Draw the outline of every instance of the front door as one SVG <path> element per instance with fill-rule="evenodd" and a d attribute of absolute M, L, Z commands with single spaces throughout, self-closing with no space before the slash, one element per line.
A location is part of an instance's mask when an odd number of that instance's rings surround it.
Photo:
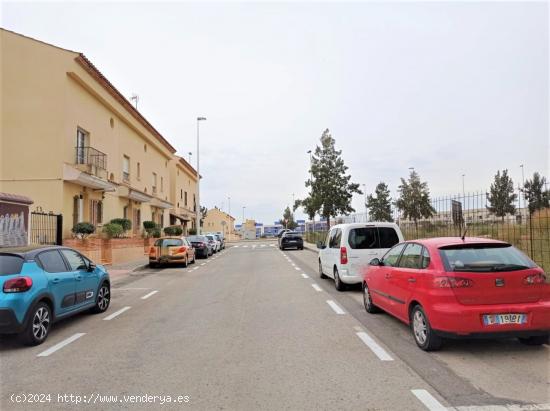
<path fill-rule="evenodd" d="M 87 262 L 81 255 L 73 250 L 63 249 L 61 252 L 68 264 L 71 271 L 73 272 L 75 280 L 75 303 L 74 307 L 77 308 L 93 303 L 95 299 L 98 283 L 98 275 L 96 271 L 97 270 L 89 271 Z"/>
<path fill-rule="evenodd" d="M 392 298 L 395 303 L 396 315 L 404 321 L 408 321 L 408 304 L 415 289 L 417 281 L 422 273 L 422 262 L 423 246 L 416 243 L 409 243 L 403 252 L 399 261 L 398 266 L 394 268 L 394 272 L 391 279 L 392 287 Z"/>
<path fill-rule="evenodd" d="M 75 278 L 74 274 L 67 266 L 59 251 L 54 249 L 40 253 L 36 258 L 42 268 L 48 280 L 48 287 L 54 299 L 54 315 L 56 316 L 64 314 L 74 308 L 75 300 Z"/>
<path fill-rule="evenodd" d="M 406 244 L 398 244 L 387 252 L 382 261 L 383 265 L 379 266 L 377 270 L 375 270 L 376 275 L 373 276 L 372 282 L 369 282 L 369 288 L 371 292 L 371 296 L 373 303 L 386 311 L 397 314 L 398 310 L 396 307 L 397 302 L 392 298 L 395 294 L 394 285 L 394 278 L 401 254 Z"/>

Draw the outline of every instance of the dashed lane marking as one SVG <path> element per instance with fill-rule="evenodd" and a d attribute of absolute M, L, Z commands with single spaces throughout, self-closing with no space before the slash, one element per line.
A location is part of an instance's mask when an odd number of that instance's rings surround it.
<path fill-rule="evenodd" d="M 385 361 L 393 361 L 393 358 L 375 341 L 365 332 L 361 331 L 356 333 L 356 334 L 373 352 L 380 360 Z"/>
<path fill-rule="evenodd" d="M 314 283 L 315 284 L 310 285 L 318 292 L 321 292 L 322 290 L 322 288 L 318 285 Z"/>
<path fill-rule="evenodd" d="M 327 304 L 331 307 L 336 314 L 343 315 L 345 314 L 345 311 L 337 304 L 334 301 L 330 300 L 326 300 Z"/>
<path fill-rule="evenodd" d="M 433 411 L 447 411 L 447 408 L 444 406 L 434 397 L 426 390 L 422 389 L 414 389 L 410 391 L 417 397 L 417 399 L 425 405 L 428 410 Z"/>
<path fill-rule="evenodd" d="M 301 276 L 306 279 L 310 277 L 306 274 L 304 273 L 303 273 L 302 272 Z"/>
<path fill-rule="evenodd" d="M 148 299 L 148 298 L 157 293 L 158 293 L 158 290 L 155 290 L 141 297 L 142 300 Z"/>
<path fill-rule="evenodd" d="M 39 357 L 45 357 L 50 355 L 64 347 L 69 344 L 75 341 L 86 334 L 87 333 L 77 333 L 73 335 L 55 345 L 44 351 L 36 355 Z"/>
<path fill-rule="evenodd" d="M 115 312 L 104 318 L 102 319 L 108 321 L 113 319 L 119 315 L 123 313 L 131 308 L 130 306 L 127 306 Z"/>

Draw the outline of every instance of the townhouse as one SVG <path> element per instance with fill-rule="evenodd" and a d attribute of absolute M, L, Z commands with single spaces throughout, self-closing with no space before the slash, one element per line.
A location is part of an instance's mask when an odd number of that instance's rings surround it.
<path fill-rule="evenodd" d="M 207 232 L 220 232 L 224 234 L 225 239 L 229 239 L 233 237 L 235 229 L 235 218 L 216 207 L 215 207 L 207 211 L 206 217 L 204 219 L 203 224 L 202 231 Z"/>
<path fill-rule="evenodd" d="M 26 196 L 34 200 L 33 209 L 62 215 L 62 236 L 69 239 L 72 235 L 71 229 L 77 222 L 89 222 L 99 227 L 114 218 L 129 218 L 132 222 L 131 236 L 140 236 L 143 221 L 150 220 L 162 225 L 181 224 L 186 228 L 192 227 L 197 206 L 195 202 L 198 176 L 195 169 L 176 154 L 176 150 L 155 128 L 82 53 L 61 48 L 0 28 L 2 94 L 0 112 L 0 191 Z"/>

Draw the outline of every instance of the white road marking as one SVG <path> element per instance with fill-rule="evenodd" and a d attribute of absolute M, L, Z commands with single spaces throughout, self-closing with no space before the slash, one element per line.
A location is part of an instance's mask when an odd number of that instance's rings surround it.
<path fill-rule="evenodd" d="M 237 245 L 233 246 L 233 248 L 238 248 L 239 246 L 240 245 Z"/>
<path fill-rule="evenodd" d="M 141 297 L 142 300 L 148 299 L 148 298 L 157 293 L 158 293 L 158 290 L 155 290 Z"/>
<path fill-rule="evenodd" d="M 44 357 L 48 356 L 62 348 L 78 339 L 86 334 L 87 333 L 77 333 L 73 335 L 44 351 L 36 355 L 39 357 Z"/>
<path fill-rule="evenodd" d="M 359 326 L 354 326 L 354 328 L 355 330 L 360 332 L 363 331 L 363 328 Z"/>
<path fill-rule="evenodd" d="M 252 247 L 254 250 L 257 246 L 258 245 L 252 245 Z"/>
<path fill-rule="evenodd" d="M 500 411 L 542 411 L 550 409 L 550 402 L 545 404 L 511 404 L 503 405 L 469 406 L 460 406 L 452 408 L 452 410 L 457 411 L 485 411 L 489 410 Z"/>
<path fill-rule="evenodd" d="M 312 283 L 312 287 L 318 292 L 321 292 L 322 290 L 322 288 L 318 286 L 318 285 L 314 283 L 313 285 Z"/>
<path fill-rule="evenodd" d="M 298 268 L 300 267 L 294 266 L 296 271 L 297 269 L 298 271 L 302 269 Z"/>
<path fill-rule="evenodd" d="M 152 289 L 149 287 L 138 287 L 132 288 L 134 287 L 128 288 L 121 288 L 111 287 L 111 290 L 125 291 L 132 290 L 145 290 Z"/>
<path fill-rule="evenodd" d="M 265 246 L 267 245 L 263 244 L 259 247 L 267 247 Z"/>
<path fill-rule="evenodd" d="M 447 411 L 447 408 L 444 406 L 434 397 L 427 391 L 423 389 L 414 389 L 410 391 L 431 411 Z"/>
<path fill-rule="evenodd" d="M 129 306 L 127 306 L 115 312 L 104 318 L 102 319 L 105 320 L 111 320 L 124 312 L 130 309 L 131 307 Z"/>
<path fill-rule="evenodd" d="M 201 266 L 203 266 L 207 263 L 202 263 Z"/>
<path fill-rule="evenodd" d="M 194 271 L 198 269 L 200 267 L 194 267 L 192 270 Z"/>
<path fill-rule="evenodd" d="M 268 246 L 273 247 L 274 247 L 274 244 L 271 244 Z"/>
<path fill-rule="evenodd" d="M 300 275 L 304 278 L 309 278 L 309 276 L 307 274 L 303 273 Z"/>
<path fill-rule="evenodd" d="M 187 270 L 187 273 L 189 273 L 193 271 L 194 270 L 191 269 Z"/>
<path fill-rule="evenodd" d="M 365 332 L 363 331 L 355 333 L 373 352 L 380 360 L 385 361 L 393 361 L 393 358 L 389 355 L 387 351 L 385 350 Z"/>
<path fill-rule="evenodd" d="M 248 245 L 244 245 L 241 247 L 246 248 L 248 247 Z"/>
<path fill-rule="evenodd" d="M 345 311 L 337 304 L 334 301 L 330 300 L 326 300 L 327 304 L 332 308 L 335 313 L 341 315 L 345 314 Z"/>

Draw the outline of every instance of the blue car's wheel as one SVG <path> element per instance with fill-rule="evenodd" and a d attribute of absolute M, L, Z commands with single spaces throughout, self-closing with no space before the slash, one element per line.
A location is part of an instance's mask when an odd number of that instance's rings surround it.
<path fill-rule="evenodd" d="M 105 312 L 108 308 L 110 303 L 110 288 L 108 283 L 104 282 L 100 287 L 96 298 L 96 302 L 95 306 L 90 310 L 94 313 L 101 313 Z"/>
<path fill-rule="evenodd" d="M 32 346 L 42 344 L 47 338 L 50 328 L 52 320 L 52 316 L 50 308 L 45 302 L 40 302 L 33 307 L 28 321 L 25 330 L 21 333 L 20 338 L 24 344 Z"/>

